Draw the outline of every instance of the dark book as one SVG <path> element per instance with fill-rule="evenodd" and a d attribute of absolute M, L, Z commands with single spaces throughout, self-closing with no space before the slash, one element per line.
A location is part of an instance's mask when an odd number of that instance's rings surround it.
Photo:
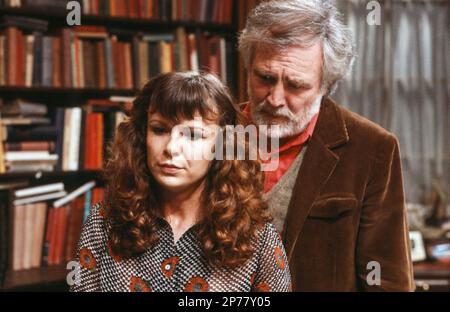
<path fill-rule="evenodd" d="M 57 0 L 59 1 L 51 0 L 22 0 L 22 3 L 23 7 L 36 8 L 43 9 L 50 9 L 53 11 L 57 11 L 66 13 L 66 9 L 68 1 L 70 0 Z"/>
<path fill-rule="evenodd" d="M 139 56 L 139 39 L 137 35 L 134 35 L 132 41 L 132 70 L 133 76 L 134 86 L 136 89 L 140 88 L 141 84 L 141 80 L 140 71 L 143 69 L 140 67 Z"/>
<path fill-rule="evenodd" d="M 172 9 L 171 4 L 172 0 L 159 0 L 159 20 L 165 22 L 170 21 L 170 18 Z"/>
<path fill-rule="evenodd" d="M 231 89 L 232 91 L 236 91 L 237 93 L 237 82 L 236 82 L 234 73 L 236 68 L 237 68 L 236 60 L 234 56 L 235 52 L 235 48 L 234 43 L 227 39 L 226 44 L 226 79 L 227 77 L 226 83 Z"/>
<path fill-rule="evenodd" d="M 10 233 L 9 220 L 10 222 L 9 211 L 10 197 L 11 195 L 9 190 L 0 190 L 0 287 L 3 286 L 7 269 L 8 269 L 9 255 L 10 248 L 9 247 L 10 237 Z"/>
<path fill-rule="evenodd" d="M 105 39 L 105 57 L 104 55 L 105 61 L 107 85 L 107 88 L 111 89 L 114 88 L 115 83 L 114 82 L 114 74 L 113 59 L 113 55 L 112 44 L 111 37 L 110 39 L 109 37 Z"/>
<path fill-rule="evenodd" d="M 40 126 L 30 127 L 28 126 L 24 127 L 6 126 L 6 138 L 5 139 L 9 142 L 31 141 L 52 140 L 56 140 L 58 133 L 58 129 L 53 126 Z"/>
<path fill-rule="evenodd" d="M 62 44 L 61 43 L 62 53 L 62 73 L 61 73 L 63 85 L 64 87 L 69 88 L 73 87 L 72 76 L 72 57 L 71 46 L 73 39 L 73 35 L 72 30 L 68 28 L 64 28 L 61 32 Z"/>
<path fill-rule="evenodd" d="M 83 58 L 84 72 L 85 88 L 96 88 L 96 72 L 97 64 L 95 46 L 93 40 L 83 40 Z"/>
<path fill-rule="evenodd" d="M 43 34 L 39 32 L 34 32 L 33 35 L 35 36 L 34 47 L 33 71 L 33 73 L 32 86 L 41 86 L 42 82 L 42 71 L 43 55 L 42 51 L 43 47 Z"/>
<path fill-rule="evenodd" d="M 8 102 L 0 108 L 0 112 L 2 116 L 6 117 L 13 116 L 19 116 L 23 117 L 28 116 L 43 116 L 47 114 L 47 107 L 45 104 L 39 103 L 30 102 L 22 99 L 15 99 L 15 100 Z"/>
<path fill-rule="evenodd" d="M 5 15 L 0 18 L 0 28 L 8 27 L 12 27 L 10 26 L 16 27 L 24 31 L 33 31 L 46 32 L 48 29 L 48 21 L 34 18 L 19 16 L 9 15 Z"/>
<path fill-rule="evenodd" d="M 51 87 L 52 85 L 53 61 L 53 52 L 52 45 L 53 47 L 52 37 L 46 36 L 43 37 L 42 46 L 42 72 L 41 85 L 47 87 Z"/>
<path fill-rule="evenodd" d="M 63 153 L 64 133 L 64 123 L 65 109 L 61 107 L 56 108 L 55 119 L 55 128 L 59 130 L 58 131 L 56 139 L 55 151 L 58 156 L 58 159 L 55 170 L 60 171 L 62 170 Z"/>
<path fill-rule="evenodd" d="M 156 75 L 160 74 L 160 66 L 161 56 L 159 50 L 158 42 L 150 42 L 149 45 L 149 74 L 151 78 L 156 76 Z"/>

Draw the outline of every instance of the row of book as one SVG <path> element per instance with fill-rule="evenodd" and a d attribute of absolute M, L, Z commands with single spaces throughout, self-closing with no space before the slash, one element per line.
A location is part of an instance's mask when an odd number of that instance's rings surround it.
<path fill-rule="evenodd" d="M 117 17 L 124 17 L 134 19 L 148 19 L 160 21 L 180 21 L 206 23 L 227 24 L 232 24 L 233 8 L 234 0 L 84 0 L 79 2 L 82 6 L 83 13 L 89 15 L 95 15 Z M 54 0 L 5 0 L 2 4 L 9 7 L 38 8 L 45 8 L 65 11 L 68 1 Z"/>
<path fill-rule="evenodd" d="M 0 136 L 1 140 L 0 149 L 0 173 L 48 171 L 100 170 L 103 165 L 107 144 L 112 138 L 118 125 L 125 119 L 125 115 L 119 108 L 120 103 L 114 100 L 90 99 L 81 107 L 56 107 L 51 118 L 46 105 L 41 103 L 34 103 L 19 99 L 7 103 L 0 108 Z"/>
<path fill-rule="evenodd" d="M 0 215 L 8 220 L 7 226 L 6 237 L 1 237 L 2 247 L 9 254 L 1 256 L 2 267 L 14 271 L 23 270 L 45 266 L 63 264 L 74 259 L 76 255 L 77 245 L 83 225 L 89 214 L 92 205 L 103 200 L 103 189 L 95 186 L 95 181 L 87 182 L 68 194 L 63 183 L 55 183 L 8 191 L 8 200 L 0 204 Z"/>
<path fill-rule="evenodd" d="M 187 33 L 184 28 L 179 28 L 173 33 L 145 34 L 127 33 L 125 37 L 121 34 L 114 34 L 102 26 L 81 26 L 59 29 L 59 35 L 45 35 L 40 31 L 34 31 L 30 33 L 15 26 L 7 26 L 0 34 L 0 85 L 32 87 L 38 86 L 47 87 L 120 89 L 138 89 L 150 78 L 160 73 L 175 71 L 191 71 L 207 70 L 215 73 L 227 84 L 234 87 L 233 58 L 234 43 L 224 37 L 203 32 Z"/>

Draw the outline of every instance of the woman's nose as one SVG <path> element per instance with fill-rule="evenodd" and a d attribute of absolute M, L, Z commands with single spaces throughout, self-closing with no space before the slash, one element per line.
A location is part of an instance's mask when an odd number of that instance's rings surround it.
<path fill-rule="evenodd" d="M 181 148 L 180 135 L 176 133 L 172 132 L 168 139 L 165 150 L 168 154 L 172 156 L 177 155 L 180 153 Z"/>

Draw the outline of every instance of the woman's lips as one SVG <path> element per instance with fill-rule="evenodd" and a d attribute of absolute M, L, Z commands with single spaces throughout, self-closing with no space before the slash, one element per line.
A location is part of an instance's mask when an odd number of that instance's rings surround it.
<path fill-rule="evenodd" d="M 165 164 L 161 164 L 159 165 L 161 169 L 164 173 L 170 174 L 174 174 L 182 170 L 183 169 L 174 165 Z"/>

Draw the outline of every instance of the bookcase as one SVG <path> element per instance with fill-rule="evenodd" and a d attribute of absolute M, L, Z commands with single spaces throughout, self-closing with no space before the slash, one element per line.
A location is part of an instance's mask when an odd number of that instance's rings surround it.
<path fill-rule="evenodd" d="M 75 217 L 75 209 L 81 211 L 94 202 L 101 199 L 104 182 L 101 175 L 106 145 L 119 122 L 125 118 L 126 109 L 139 88 L 151 77 L 161 72 L 180 70 L 206 70 L 214 72 L 228 85 L 237 98 L 241 94 L 238 70 L 237 38 L 241 1 L 227 0 L 94 0 L 78 1 L 82 6 L 81 26 L 67 26 L 67 1 L 53 0 L 0 0 L 0 110 L 1 145 L 0 152 L 0 290 L 49 290 L 66 291 L 68 287 L 65 281 L 67 273 L 66 266 L 71 251 L 68 246 L 73 246 L 77 230 L 75 224 L 80 224 L 80 213 Z M 95 188 L 85 191 L 63 207 L 53 207 L 56 198 L 47 201 L 41 233 L 43 246 L 31 246 L 36 240 L 25 239 L 23 244 L 33 249 L 39 265 L 20 265 L 14 269 L 17 222 L 17 191 L 63 184 L 63 199 L 90 181 L 95 181 Z M 58 241 L 63 257 L 57 261 L 48 261 L 45 244 L 54 241 L 48 239 L 50 222 L 57 230 L 65 231 L 65 238 Z M 67 209 L 64 230 L 57 221 L 49 222 L 50 210 Z M 18 107 L 19 112 L 8 114 L 4 107 Z M 45 150 L 45 155 L 36 155 L 44 152 L 32 145 L 38 141 Z M 22 162 L 13 158 L 21 156 L 20 152 L 28 152 Z M 35 203 L 30 203 L 22 214 L 27 215 Z M 26 216 L 21 227 L 26 227 Z M 36 113 L 43 106 L 43 113 Z"/>

